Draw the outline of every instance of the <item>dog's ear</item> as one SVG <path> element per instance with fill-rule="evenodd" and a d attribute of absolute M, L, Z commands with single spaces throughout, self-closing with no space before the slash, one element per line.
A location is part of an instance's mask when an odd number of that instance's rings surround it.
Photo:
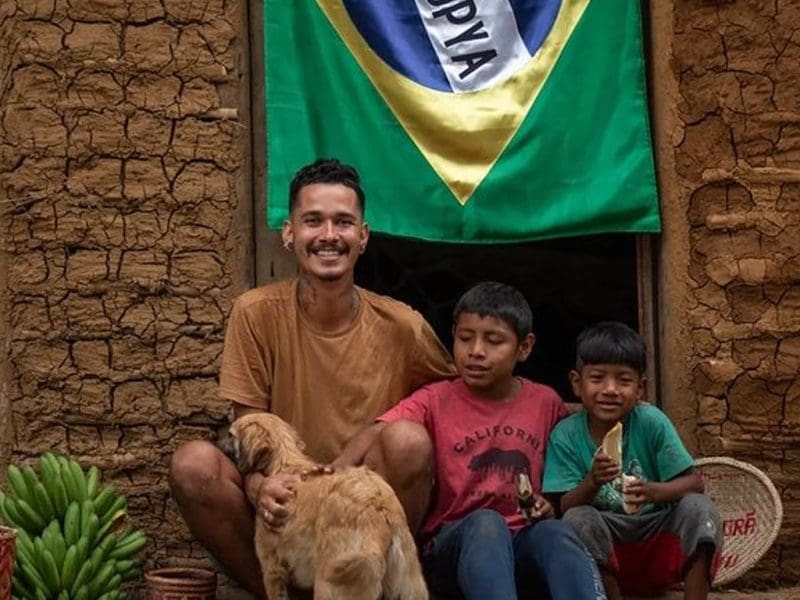
<path fill-rule="evenodd" d="M 240 459 L 238 465 L 241 472 L 245 473 L 260 472 L 265 473 L 270 463 L 270 452 L 268 448 L 261 447 L 252 451 L 240 453 Z"/>
<path fill-rule="evenodd" d="M 249 424 L 249 425 L 239 428 L 237 437 L 239 442 L 238 463 L 239 470 L 243 473 L 264 472 L 269 466 L 271 458 L 271 450 L 266 442 L 264 429 L 256 424 Z"/>

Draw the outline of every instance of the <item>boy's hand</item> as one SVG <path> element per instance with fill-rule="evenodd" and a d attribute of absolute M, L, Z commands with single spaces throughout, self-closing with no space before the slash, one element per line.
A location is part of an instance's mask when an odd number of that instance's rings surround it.
<path fill-rule="evenodd" d="M 628 507 L 625 511 L 629 514 L 637 514 L 641 509 L 644 503 L 653 501 L 650 484 L 637 478 L 631 478 L 624 486 L 623 495 L 624 501 Z"/>
<path fill-rule="evenodd" d="M 555 517 L 555 512 L 551 503 L 541 495 L 535 494 L 535 500 L 531 517 L 531 520 L 536 521 Z"/>
<path fill-rule="evenodd" d="M 542 496 L 534 491 L 530 479 L 526 473 L 520 473 L 515 476 L 515 484 L 517 493 L 518 505 L 518 511 L 525 519 L 529 523 L 543 519 L 553 517 L 555 512 L 553 506 Z"/>
<path fill-rule="evenodd" d="M 595 455 L 593 461 L 590 475 L 593 483 L 599 487 L 606 483 L 613 481 L 620 474 L 620 468 L 619 464 L 607 455 L 601 452 Z"/>
<path fill-rule="evenodd" d="M 520 505 L 517 511 L 525 517 L 526 522 L 531 523 L 541 520 L 555 517 L 555 510 L 551 503 L 539 494 L 534 494 L 529 499 L 525 506 Z"/>

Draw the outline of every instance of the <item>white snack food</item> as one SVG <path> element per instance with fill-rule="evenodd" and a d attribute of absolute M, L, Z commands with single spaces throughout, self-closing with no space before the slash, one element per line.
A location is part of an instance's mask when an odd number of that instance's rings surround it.
<path fill-rule="evenodd" d="M 601 451 L 605 454 L 610 457 L 622 468 L 622 449 L 623 427 L 622 423 L 618 422 L 615 426 L 606 433 L 601 444 Z"/>
<path fill-rule="evenodd" d="M 638 481 L 638 477 L 622 474 L 621 479 L 622 485 L 623 509 L 626 514 L 634 514 L 639 511 L 640 506 L 634 502 L 629 502 L 628 498 L 627 489 L 630 484 Z"/>

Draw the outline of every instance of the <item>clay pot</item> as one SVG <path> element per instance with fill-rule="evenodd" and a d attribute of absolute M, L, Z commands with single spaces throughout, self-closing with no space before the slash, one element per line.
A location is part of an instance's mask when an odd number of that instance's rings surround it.
<path fill-rule="evenodd" d="M 183 567 L 171 567 L 151 570 L 145 574 L 146 591 L 145 600 L 215 600 L 217 583 L 216 578 L 216 573 L 206 569 Z"/>

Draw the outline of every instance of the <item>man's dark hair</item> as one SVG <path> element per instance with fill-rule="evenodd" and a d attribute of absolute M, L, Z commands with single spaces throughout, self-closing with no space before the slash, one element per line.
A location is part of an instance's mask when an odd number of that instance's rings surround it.
<path fill-rule="evenodd" d="M 463 313 L 473 313 L 482 317 L 491 316 L 505 321 L 515 333 L 519 342 L 532 331 L 532 315 L 530 307 L 524 296 L 514 287 L 494 281 L 478 283 L 461 296 L 456 305 L 453 312 L 453 323 L 457 323 L 459 316 Z"/>
<path fill-rule="evenodd" d="M 598 323 L 583 330 L 577 338 L 576 369 L 580 370 L 583 366 L 603 364 L 625 365 L 634 369 L 641 375 L 645 373 L 646 367 L 646 349 L 643 341 L 637 332 L 623 322 L 607 321 Z"/>
<path fill-rule="evenodd" d="M 338 159 L 326 158 L 321 158 L 303 167 L 296 172 L 291 182 L 289 192 L 289 213 L 291 214 L 296 204 L 299 192 L 305 186 L 318 183 L 339 184 L 346 186 L 354 190 L 358 198 L 358 208 L 363 216 L 365 209 L 365 195 L 360 183 L 360 176 L 354 167 L 341 163 Z"/>

